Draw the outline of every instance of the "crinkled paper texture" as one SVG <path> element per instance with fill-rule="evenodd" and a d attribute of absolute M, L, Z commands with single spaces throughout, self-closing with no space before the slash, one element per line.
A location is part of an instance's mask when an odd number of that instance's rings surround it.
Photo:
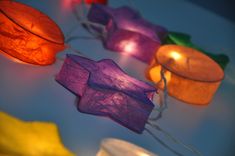
<path fill-rule="evenodd" d="M 54 63 L 55 59 L 55 54 L 65 49 L 64 41 L 64 37 L 62 32 L 58 26 L 46 15 L 35 9 L 29 6 L 19 3 L 20 2 L 2 0 L 0 3 L 0 51 L 14 58 L 22 61 L 27 63 L 39 65 L 48 65 Z"/>
<path fill-rule="evenodd" d="M 104 46 L 108 49 L 114 51 L 123 53 L 134 57 L 141 61 L 146 63 L 150 63 L 155 53 L 160 46 L 162 41 L 167 35 L 167 30 L 161 26 L 155 25 L 151 23 L 146 20 L 136 11 L 126 6 L 114 9 L 106 6 L 96 4 L 91 7 L 88 15 L 88 19 L 92 22 L 98 23 L 106 27 L 107 35 L 104 39 Z M 94 29 L 98 31 L 100 29 Z"/>
<path fill-rule="evenodd" d="M 150 85 L 146 83 L 129 76 L 120 69 L 118 65 L 113 62 L 112 60 L 106 59 L 97 62 L 86 58 L 74 55 L 67 55 L 66 59 L 59 74 L 56 76 L 56 80 L 66 88 L 72 92 L 80 98 L 77 104 L 77 109 L 81 112 L 101 116 L 108 117 L 122 125 L 140 134 L 144 130 L 145 124 L 154 106 L 151 99 L 155 91 L 156 92 L 155 88 Z"/>

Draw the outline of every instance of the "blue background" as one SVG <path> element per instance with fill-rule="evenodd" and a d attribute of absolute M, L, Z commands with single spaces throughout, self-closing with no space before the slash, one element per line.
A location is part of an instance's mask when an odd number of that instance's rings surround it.
<path fill-rule="evenodd" d="M 164 116 L 159 122 L 162 127 L 186 143 L 194 145 L 197 148 L 206 156 L 234 156 L 235 108 L 235 104 L 234 100 L 235 94 L 235 59 L 235 24 L 232 20 L 228 20 L 222 16 L 214 13 L 190 2 L 185 0 L 134 0 L 134 5 L 142 14 L 147 19 L 157 24 L 163 25 L 170 30 L 175 31 L 179 31 L 191 34 L 194 42 L 202 47 L 215 53 L 224 53 L 230 56 L 231 61 L 226 72 L 226 77 L 210 105 L 200 107 L 186 104 L 169 97 L 169 107 Z M 44 67 L 20 64 L 11 61 L 0 54 L 0 109 L 24 120 L 30 121 L 35 120 L 55 122 L 59 127 L 62 139 L 66 146 L 81 156 L 93 156 L 99 148 L 100 141 L 104 138 L 113 137 L 127 140 L 141 146 L 162 156 L 171 156 L 172 154 L 156 142 L 147 134 L 138 135 L 108 119 L 80 113 L 75 109 L 75 96 L 71 93 L 55 82 L 54 77 L 62 65 L 62 61 L 58 61 L 54 64 L 50 66 Z M 73 47 L 83 52 L 90 58 L 97 60 L 104 58 L 111 58 L 117 63 L 127 72 L 134 77 L 145 80 L 144 73 L 146 65 L 132 58 L 113 52 L 103 49 L 101 42 L 94 40 L 78 40 L 71 43 Z M 63 9 L 62 4 L 60 0 L 17 0 L 30 5 L 40 10 L 50 16 L 61 28 L 65 34 L 78 23 L 70 12 Z M 110 0 L 110 5 L 116 7 L 120 6 L 124 4 L 129 4 L 124 0 Z M 180 147 L 166 141 L 173 147 L 187 155 L 192 155 Z M 82 28 L 78 27 L 76 34 L 81 35 L 88 35 Z M 59 54 L 61 58 L 67 53 L 72 52 L 66 51 Z"/>

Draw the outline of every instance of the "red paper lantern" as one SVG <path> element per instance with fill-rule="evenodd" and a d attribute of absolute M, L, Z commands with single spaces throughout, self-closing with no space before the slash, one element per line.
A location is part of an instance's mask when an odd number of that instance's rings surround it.
<path fill-rule="evenodd" d="M 64 49 L 65 48 L 64 41 L 64 37 L 62 32 L 58 26 L 46 15 L 39 11 L 31 7 L 14 1 L 2 0 L 0 3 L 0 51 L 5 53 L 12 57 L 27 63 L 39 65 L 48 65 L 54 63 L 56 53 Z"/>

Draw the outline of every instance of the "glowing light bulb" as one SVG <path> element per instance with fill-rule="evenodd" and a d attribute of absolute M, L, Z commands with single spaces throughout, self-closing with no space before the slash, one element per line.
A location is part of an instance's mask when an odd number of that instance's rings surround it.
<path fill-rule="evenodd" d="M 174 60 L 178 60 L 182 58 L 182 55 L 178 53 L 180 52 L 175 51 L 172 51 L 170 54 L 170 58 L 171 56 Z"/>
<path fill-rule="evenodd" d="M 134 41 L 128 40 L 124 40 L 126 41 L 122 41 L 119 46 L 122 51 L 129 53 L 133 53 L 137 47 L 137 45 Z"/>

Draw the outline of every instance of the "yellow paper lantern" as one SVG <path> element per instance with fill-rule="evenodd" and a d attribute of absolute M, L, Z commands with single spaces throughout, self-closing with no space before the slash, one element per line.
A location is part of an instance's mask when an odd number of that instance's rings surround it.
<path fill-rule="evenodd" d="M 0 155 L 15 156 L 74 156 L 74 154 L 65 148 L 61 142 L 59 135 L 57 126 L 53 123 L 41 122 L 25 122 L 20 120 L 5 113 L 0 112 Z"/>
<path fill-rule="evenodd" d="M 54 63 L 56 53 L 64 49 L 65 48 L 64 41 L 64 37 L 62 32 L 58 26 L 46 15 L 39 11 L 29 6 L 17 2 L 6 0 L 1 0 L 0 3 L 0 52 L 7 54 L 12 57 L 20 60 L 27 63 L 39 65 L 48 65 Z"/>
<path fill-rule="evenodd" d="M 154 154 L 153 153 L 146 150 L 138 146 L 133 144 L 126 141 L 117 139 L 110 138 L 102 141 L 100 149 L 97 154 L 96 156 L 158 156 Z"/>
<path fill-rule="evenodd" d="M 163 69 L 165 79 L 167 80 L 166 86 L 169 94 L 170 95 L 184 102 L 192 104 L 205 105 L 209 103 L 212 99 L 215 93 L 224 77 L 224 73 L 220 66 L 213 60 L 204 54 L 194 49 L 182 46 L 174 45 L 165 45 L 160 48 L 156 53 L 155 57 L 148 69 L 146 73 L 147 78 L 156 83 L 157 88 L 164 89 L 164 83 L 161 78 L 161 70 Z"/>

